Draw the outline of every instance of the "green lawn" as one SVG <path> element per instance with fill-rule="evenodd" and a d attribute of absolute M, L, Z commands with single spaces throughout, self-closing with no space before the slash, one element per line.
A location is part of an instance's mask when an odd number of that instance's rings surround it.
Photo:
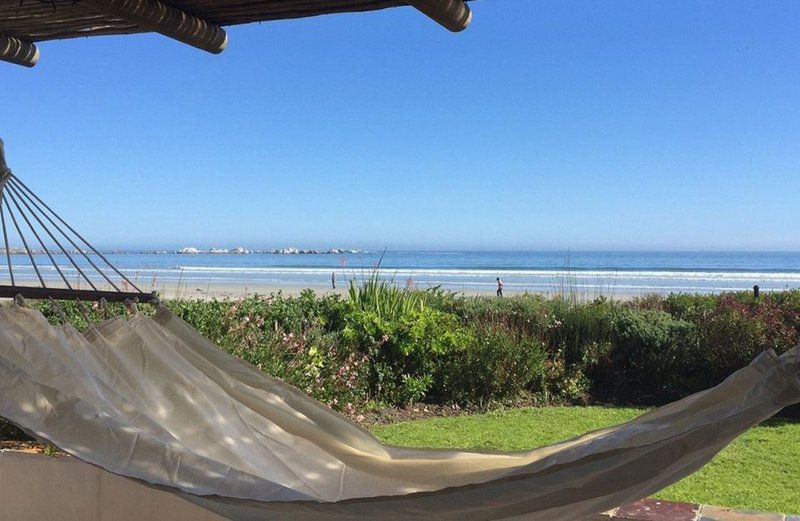
<path fill-rule="evenodd" d="M 800 513 L 800 422 L 772 420 L 744 434 L 699 472 L 660 492 L 655 497 L 668 500 L 694 502 L 754 510 L 779 512 Z M 439 418 L 375 427 L 374 432 L 385 442 L 396 445 L 453 448 L 482 448 L 508 451 L 525 450 L 553 443 L 591 430 L 626 421 L 642 413 L 644 409 L 593 407 L 564 407 L 509 410 L 477 415 L 448 418 Z"/>

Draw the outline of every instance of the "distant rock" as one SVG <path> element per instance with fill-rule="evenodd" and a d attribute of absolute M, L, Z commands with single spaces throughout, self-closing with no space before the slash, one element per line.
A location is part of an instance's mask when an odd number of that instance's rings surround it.
<path fill-rule="evenodd" d="M 337 248 L 331 248 L 326 250 L 308 249 L 302 249 L 294 247 L 290 247 L 278 249 L 265 249 L 251 250 L 242 246 L 234 248 L 211 248 L 208 250 L 203 250 L 193 247 L 185 247 L 172 252 L 145 252 L 148 253 L 164 253 L 187 254 L 270 254 L 293 255 L 339 254 L 357 254 L 363 252 L 360 250 Z"/>

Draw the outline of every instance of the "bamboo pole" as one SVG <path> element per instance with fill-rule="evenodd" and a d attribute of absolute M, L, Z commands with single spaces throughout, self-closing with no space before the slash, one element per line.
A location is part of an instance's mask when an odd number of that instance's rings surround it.
<path fill-rule="evenodd" d="M 228 41 L 226 32 L 219 26 L 211 24 L 200 18 L 173 7 L 167 5 L 157 0 L 82 0 L 82 3 L 100 12 L 109 14 L 134 24 L 143 29 L 159 33 L 179 41 L 214 54 L 220 53 L 227 47 Z"/>
<path fill-rule="evenodd" d="M 37 62 L 39 58 L 39 52 L 37 47 L 32 43 L 16 38 L 0 34 L 0 60 L 28 67 L 33 67 Z"/>
<path fill-rule="evenodd" d="M 414 7 L 447 29 L 453 32 L 459 32 L 465 29 L 470 23 L 472 19 L 472 12 L 463 0 L 407 0 L 408 4 Z"/>

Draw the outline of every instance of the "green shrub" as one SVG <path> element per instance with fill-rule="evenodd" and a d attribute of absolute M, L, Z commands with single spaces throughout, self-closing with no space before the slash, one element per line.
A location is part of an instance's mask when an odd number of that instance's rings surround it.
<path fill-rule="evenodd" d="M 301 334 L 310 327 L 322 327 L 329 330 L 340 327 L 346 305 L 337 294 L 318 297 L 310 290 L 304 290 L 298 297 L 287 297 L 279 293 L 263 297 L 256 296 L 238 300 L 213 300 L 209 301 L 191 300 L 177 300 L 166 303 L 171 310 L 198 330 L 203 335 L 218 344 L 235 343 L 239 340 L 238 336 L 243 328 L 253 333 L 270 330 Z"/>
<path fill-rule="evenodd" d="M 608 367 L 611 371 L 596 375 L 595 389 L 598 393 L 609 392 L 632 403 L 657 403 L 676 398 L 686 393 L 698 371 L 697 363 L 698 339 L 695 324 L 677 318 L 663 311 L 626 309 L 621 309 L 615 313 L 611 337 L 610 363 Z"/>
<path fill-rule="evenodd" d="M 677 318 L 690 321 L 694 321 L 698 318 L 711 311 L 715 308 L 717 302 L 720 297 L 712 295 L 670 294 L 663 302 L 661 309 Z"/>
<path fill-rule="evenodd" d="M 561 359 L 567 367 L 575 367 L 581 370 L 589 369 L 600 363 L 607 353 L 609 341 L 612 333 L 615 313 L 617 306 L 609 300 L 602 298 L 583 304 L 576 304 L 560 299 L 553 299 L 550 314 L 545 316 L 544 335 L 554 357 Z"/>
<path fill-rule="evenodd" d="M 444 353 L 440 356 L 431 396 L 444 403 L 478 404 L 533 394 L 543 394 L 547 387 L 546 369 L 547 353 L 542 343 L 528 336 L 520 336 L 502 326 L 492 325 L 477 330 L 468 345 L 460 349 L 454 349 Z"/>
<path fill-rule="evenodd" d="M 523 294 L 500 299 L 480 296 L 469 297 L 461 296 L 451 296 L 445 299 L 431 300 L 430 305 L 446 306 L 438 308 L 456 314 L 466 324 L 476 326 L 491 326 L 502 327 L 519 335 L 527 335 L 539 338 L 546 327 L 549 320 L 557 314 L 555 308 L 561 308 L 561 303 L 538 295 Z"/>
<path fill-rule="evenodd" d="M 338 296 L 316 297 L 313 292 L 305 291 L 298 297 L 285 297 L 279 294 L 264 298 L 253 297 L 236 301 L 177 301 L 169 304 L 172 309 L 201 333 L 225 350 L 266 372 L 302 389 L 315 398 L 336 408 L 352 412 L 365 403 L 368 397 L 367 376 L 367 360 L 364 354 L 339 348 L 339 334 L 328 332 L 330 324 L 340 322 L 344 304 Z"/>
<path fill-rule="evenodd" d="M 98 323 L 110 317 L 129 314 L 123 304 L 117 303 L 108 303 L 101 307 L 98 303 L 87 303 L 79 304 L 73 301 L 62 301 L 55 304 L 50 301 L 34 301 L 29 303 L 32 307 L 41 311 L 50 323 L 56 325 L 62 323 L 62 313 L 69 323 L 81 331 L 89 325 L 80 309 L 82 307 L 88 318 L 94 323 Z M 147 313 L 152 313 L 152 309 L 148 306 L 142 306 L 142 312 Z"/>
<path fill-rule="evenodd" d="M 469 330 L 463 326 L 455 315 L 425 307 L 417 309 L 409 308 L 401 316 L 391 319 L 380 316 L 377 312 L 355 308 L 346 316 L 346 324 L 341 337 L 349 346 L 366 354 L 371 362 L 369 382 L 372 400 L 388 404 L 406 404 L 425 398 L 434 381 L 434 375 L 442 358 L 451 352 L 464 349 L 472 342 L 472 336 Z"/>
<path fill-rule="evenodd" d="M 766 293 L 756 302 L 750 292 L 710 295 L 649 295 L 623 304 L 600 298 L 583 304 L 571 299 L 524 295 L 505 298 L 467 297 L 436 289 L 424 291 L 400 288 L 373 275 L 360 285 L 352 283 L 346 299 L 336 295 L 317 296 L 311 290 L 294 297 L 279 294 L 235 300 L 177 300 L 166 303 L 174 312 L 223 349 L 292 384 L 338 409 L 353 412 L 370 404 L 401 405 L 423 400 L 465 406 L 532 396 L 543 402 L 580 402 L 598 400 L 620 403 L 656 404 L 712 386 L 768 348 L 785 351 L 800 341 L 800 291 Z M 88 324 L 75 303 L 59 304 L 68 321 L 82 330 Z M 92 323 L 127 311 L 120 305 L 110 305 L 104 310 L 95 305 L 88 310 Z M 47 301 L 36 304 L 53 324 L 61 322 L 61 313 Z M 150 306 L 139 306 L 142 313 L 153 313 Z"/>
<path fill-rule="evenodd" d="M 768 294 L 758 301 L 753 301 L 751 296 L 729 294 L 718 297 L 710 309 L 704 309 L 693 317 L 698 329 L 702 350 L 702 361 L 703 367 L 711 383 L 717 383 L 734 371 L 746 365 L 757 355 L 767 349 L 773 349 L 780 353 L 798 344 L 800 329 L 800 311 L 794 304 L 796 300 L 786 299 L 777 299 Z"/>

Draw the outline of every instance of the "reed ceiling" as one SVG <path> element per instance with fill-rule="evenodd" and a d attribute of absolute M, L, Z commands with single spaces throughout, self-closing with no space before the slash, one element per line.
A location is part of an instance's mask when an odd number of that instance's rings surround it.
<path fill-rule="evenodd" d="M 126 34 L 150 31 L 109 14 L 100 13 L 80 0 L 0 0 L 0 34 L 34 42 L 57 39 L 114 34 Z M 399 6 L 408 4 L 395 0 L 169 0 L 169 4 L 203 19 L 212 24 L 224 26 L 264 21 L 306 17 L 334 13 L 367 11 Z"/>

